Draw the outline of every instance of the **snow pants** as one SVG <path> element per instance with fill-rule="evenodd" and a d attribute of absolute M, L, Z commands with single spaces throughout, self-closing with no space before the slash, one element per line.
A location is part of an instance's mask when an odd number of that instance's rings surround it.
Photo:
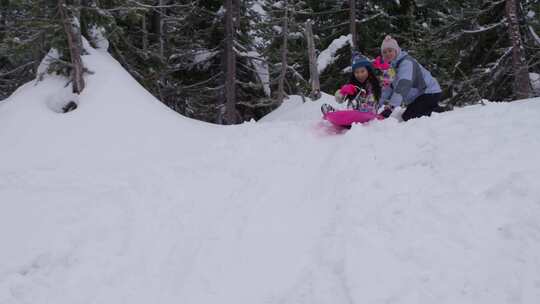
<path fill-rule="evenodd" d="M 412 103 L 408 105 L 406 109 L 402 115 L 403 120 L 407 121 L 414 118 L 418 118 L 424 116 L 430 116 L 432 112 L 440 112 L 441 108 L 439 107 L 438 103 L 441 99 L 443 93 L 436 93 L 434 94 L 425 94 L 421 95 L 415 99 Z"/>

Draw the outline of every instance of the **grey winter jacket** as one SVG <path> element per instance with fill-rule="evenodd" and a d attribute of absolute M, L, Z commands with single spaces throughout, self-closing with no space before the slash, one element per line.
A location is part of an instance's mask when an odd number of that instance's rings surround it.
<path fill-rule="evenodd" d="M 405 51 L 401 51 L 397 58 L 392 62 L 392 66 L 396 71 L 396 75 L 390 86 L 383 88 L 381 101 L 389 101 L 390 104 L 396 107 L 403 104 L 408 105 L 421 95 L 426 94 L 430 94 L 441 93 L 442 91 L 439 84 L 429 71 L 427 70 L 406 52 Z"/>

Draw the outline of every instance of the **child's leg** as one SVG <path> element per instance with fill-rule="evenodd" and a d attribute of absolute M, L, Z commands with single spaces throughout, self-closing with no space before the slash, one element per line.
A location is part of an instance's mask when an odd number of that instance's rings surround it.
<path fill-rule="evenodd" d="M 327 114 L 326 113 L 335 111 L 335 110 L 331 105 L 327 104 L 323 104 L 321 107 L 321 111 L 323 114 Z"/>

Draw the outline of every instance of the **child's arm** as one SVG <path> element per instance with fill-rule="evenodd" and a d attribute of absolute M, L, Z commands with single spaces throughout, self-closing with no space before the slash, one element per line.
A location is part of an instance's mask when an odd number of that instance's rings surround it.
<path fill-rule="evenodd" d="M 385 102 L 389 101 L 392 96 L 392 90 L 391 86 L 382 86 L 380 102 L 380 106 L 381 105 Z"/>
<path fill-rule="evenodd" d="M 397 107 L 401 105 L 405 98 L 409 93 L 412 88 L 413 82 L 413 64 L 411 60 L 404 59 L 400 65 L 395 79 L 392 85 L 394 87 L 389 101 L 392 106 Z"/>

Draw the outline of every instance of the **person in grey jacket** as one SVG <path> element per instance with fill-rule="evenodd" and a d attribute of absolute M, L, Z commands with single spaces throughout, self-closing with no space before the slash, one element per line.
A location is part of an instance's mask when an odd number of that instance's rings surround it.
<path fill-rule="evenodd" d="M 387 103 L 386 107 L 382 114 L 388 117 L 395 107 L 402 106 L 407 107 L 401 118 L 405 121 L 423 116 L 430 116 L 433 111 L 438 112 L 440 108 L 438 103 L 441 99 L 442 91 L 438 82 L 427 69 L 426 69 L 405 51 L 401 50 L 396 40 L 390 36 L 386 36 L 381 46 L 381 50 L 383 58 L 386 62 L 390 62 L 392 67 L 395 71 L 395 76 L 391 83 L 383 88 L 382 93 L 381 100 Z"/>

